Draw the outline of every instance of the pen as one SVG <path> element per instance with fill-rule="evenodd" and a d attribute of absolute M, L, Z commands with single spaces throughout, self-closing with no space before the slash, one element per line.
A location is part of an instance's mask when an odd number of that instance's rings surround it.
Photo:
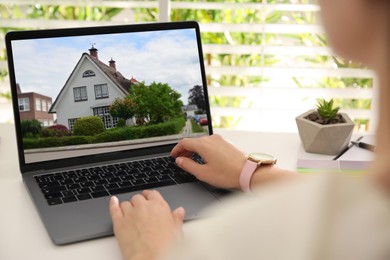
<path fill-rule="evenodd" d="M 356 141 L 353 141 L 340 152 L 338 152 L 340 153 L 336 155 L 332 160 L 336 160 L 349 150 L 354 144 L 353 142 L 357 142 L 361 140 L 364 137 L 362 136 L 358 138 L 357 137 Z"/>
<path fill-rule="evenodd" d="M 359 147 L 370 151 L 375 152 L 375 146 L 371 144 L 365 143 L 364 142 L 352 141 L 352 145 L 353 144 Z"/>

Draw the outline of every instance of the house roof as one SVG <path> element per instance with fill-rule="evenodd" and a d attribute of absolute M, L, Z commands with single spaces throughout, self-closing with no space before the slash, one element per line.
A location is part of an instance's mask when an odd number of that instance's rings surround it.
<path fill-rule="evenodd" d="M 113 68 L 108 65 L 107 65 L 91 55 L 87 53 L 83 53 L 82 56 L 85 55 L 89 56 L 94 63 L 110 78 L 113 82 L 125 92 L 129 93 L 130 84 L 135 83 L 130 80 L 124 77 L 120 72 Z"/>
<path fill-rule="evenodd" d="M 87 53 L 83 53 L 66 82 L 59 93 L 50 109 L 49 113 L 56 113 L 55 109 L 57 104 L 61 98 L 62 94 L 64 90 L 68 84 L 69 80 L 71 79 L 77 68 L 83 59 L 87 59 L 91 61 L 111 80 L 124 94 L 128 94 L 132 83 L 133 85 L 135 82 L 130 80 L 126 78 L 118 71 L 116 69 L 109 66 L 100 61 L 99 59 Z"/>

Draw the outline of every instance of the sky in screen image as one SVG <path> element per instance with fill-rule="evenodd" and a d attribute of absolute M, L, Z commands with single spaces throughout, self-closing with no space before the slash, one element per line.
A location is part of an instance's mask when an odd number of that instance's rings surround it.
<path fill-rule="evenodd" d="M 92 43 L 98 50 L 99 60 L 108 65 L 108 62 L 111 58 L 116 61 L 116 69 L 129 79 L 133 77 L 148 84 L 155 82 L 167 83 L 181 94 L 183 103 L 187 104 L 189 90 L 195 85 L 202 85 L 196 36 L 194 29 L 180 29 L 178 30 L 128 33 L 72 37 L 50 38 L 31 40 L 19 40 L 12 43 L 14 59 L 16 81 L 20 85 L 22 92 L 35 92 L 49 96 L 55 99 L 84 52 L 88 52 Z"/>

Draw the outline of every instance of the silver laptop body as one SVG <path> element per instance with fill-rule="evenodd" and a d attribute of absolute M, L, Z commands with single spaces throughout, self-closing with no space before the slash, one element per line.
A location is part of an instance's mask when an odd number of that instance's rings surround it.
<path fill-rule="evenodd" d="M 160 188 L 156 183 L 163 180 L 163 171 L 151 174 L 157 167 L 150 160 L 157 162 L 162 157 L 166 157 L 177 142 L 184 137 L 196 137 L 212 134 L 212 130 L 199 28 L 197 22 L 179 22 L 84 28 L 9 32 L 6 37 L 6 44 L 13 103 L 20 169 L 25 185 L 53 243 L 59 245 L 106 236 L 113 234 L 108 208 L 108 200 L 113 193 L 121 200 L 128 199 L 140 190 L 132 191 L 131 187 L 142 181 L 146 183 L 142 188 L 158 189 L 173 209 L 182 205 L 186 210 L 186 220 L 203 217 L 202 209 L 219 200 L 226 193 L 197 181 L 163 181 Z M 133 95 L 132 102 L 143 99 L 141 89 L 148 91 L 154 88 L 167 90 L 149 106 L 161 106 L 145 109 L 150 114 L 134 113 L 122 119 L 112 113 L 116 101 L 124 103 L 127 98 Z M 93 116 L 103 122 L 103 128 L 90 134 L 88 123 L 80 126 L 78 120 Z M 174 103 L 176 113 L 163 112 Z M 162 96 L 170 93 L 172 100 L 168 102 Z M 193 123 L 200 127 L 200 132 L 195 132 Z M 152 185 L 146 184 L 153 178 L 158 178 Z M 111 176 L 107 182 L 102 181 L 107 175 Z M 179 125 L 178 130 L 172 131 L 174 125 Z M 133 171 L 138 171 L 137 177 L 133 177 Z M 171 169 L 164 169 L 165 173 Z"/>

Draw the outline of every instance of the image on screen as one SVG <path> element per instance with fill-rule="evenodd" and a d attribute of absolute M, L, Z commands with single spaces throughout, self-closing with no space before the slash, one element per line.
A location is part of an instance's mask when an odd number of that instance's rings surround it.
<path fill-rule="evenodd" d="M 206 105 L 195 29 L 176 29 L 172 30 L 49 38 L 12 41 L 12 45 L 21 129 L 25 159 L 29 163 L 147 147 L 174 143 L 184 137 L 193 137 L 208 134 L 208 120 L 206 114 Z"/>

